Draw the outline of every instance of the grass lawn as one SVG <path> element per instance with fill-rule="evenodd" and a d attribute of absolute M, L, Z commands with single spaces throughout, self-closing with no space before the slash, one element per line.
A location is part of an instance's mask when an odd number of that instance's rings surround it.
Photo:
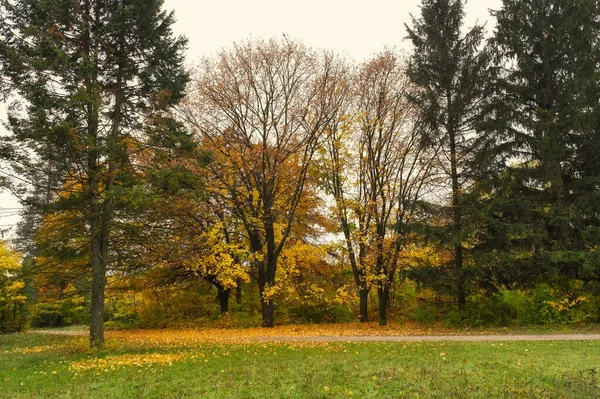
<path fill-rule="evenodd" d="M 0 398 L 85 398 L 177 398 L 181 397 L 232 398 L 451 398 L 475 397 L 528 398 L 599 398 L 600 342 L 593 341 L 474 343 L 465 342 L 361 343 L 266 343 L 243 341 L 243 330 L 232 331 L 222 330 L 219 337 L 201 332 L 170 331 L 109 333 L 105 349 L 98 351 L 88 350 L 86 337 L 45 335 L 23 333 L 0 336 Z"/>

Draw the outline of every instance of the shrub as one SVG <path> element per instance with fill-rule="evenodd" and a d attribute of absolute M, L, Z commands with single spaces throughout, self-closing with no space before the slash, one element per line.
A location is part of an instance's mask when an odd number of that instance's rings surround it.
<path fill-rule="evenodd" d="M 468 326 L 474 327 L 481 326 L 503 326 L 512 325 L 525 326 L 590 322 L 598 320 L 598 304 L 591 299 L 592 295 L 584 295 L 583 284 L 569 282 L 562 290 L 545 283 L 539 284 L 529 290 L 504 288 L 492 295 L 475 295 L 471 297 L 465 309 L 461 312 L 454 310 L 447 313 L 443 318 L 446 324 L 453 327 Z"/>
<path fill-rule="evenodd" d="M 432 308 L 425 306 L 417 307 L 414 311 L 412 318 L 416 321 L 422 324 L 429 325 L 436 323 L 436 314 Z"/>
<path fill-rule="evenodd" d="M 318 304 L 299 304 L 288 308 L 288 314 L 291 319 L 296 322 L 307 323 L 342 322 L 352 321 L 354 318 L 354 313 L 345 306 L 328 303 L 320 303 Z"/>
<path fill-rule="evenodd" d="M 500 293 L 502 299 L 511 310 L 517 325 L 543 325 L 569 322 L 567 313 L 562 311 L 556 305 L 560 303 L 560 298 L 550 286 L 546 284 L 538 284 L 531 291 L 502 289 Z"/>
<path fill-rule="evenodd" d="M 511 307 L 504 302 L 501 297 L 495 295 L 487 296 L 481 295 L 473 298 L 467 305 L 464 311 L 460 314 L 461 324 L 464 326 L 475 327 L 487 325 L 490 326 L 505 326 L 511 324 L 514 317 L 514 313 Z"/>

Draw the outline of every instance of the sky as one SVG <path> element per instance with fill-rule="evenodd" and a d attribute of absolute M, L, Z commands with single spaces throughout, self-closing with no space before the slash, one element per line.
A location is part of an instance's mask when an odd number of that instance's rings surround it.
<path fill-rule="evenodd" d="M 292 38 L 297 39 L 316 49 L 323 48 L 344 53 L 358 60 L 366 58 L 387 46 L 408 49 L 404 24 L 411 22 L 410 13 L 418 17 L 420 0 L 406 0 L 402 1 L 380 0 L 355 1 L 341 0 L 306 0 L 293 2 L 284 0 L 221 0 L 208 3 L 191 0 L 165 0 L 165 9 L 174 9 L 177 22 L 174 29 L 176 34 L 185 34 L 189 39 L 188 62 L 196 62 L 201 58 L 250 37 L 267 39 L 285 34 Z M 501 5 L 501 0 L 469 0 L 465 7 L 466 14 L 465 25 L 472 26 L 477 19 L 482 23 L 490 19 L 488 9 L 498 9 Z M 491 21 L 487 26 L 490 32 L 493 28 Z"/>
<path fill-rule="evenodd" d="M 357 61 L 363 60 L 387 47 L 409 50 L 404 23 L 411 23 L 410 14 L 418 16 L 420 0 L 393 1 L 389 0 L 372 0 L 351 2 L 347 0 L 307 0 L 299 1 L 277 0 L 221 0 L 206 2 L 195 0 L 165 0 L 164 8 L 175 12 L 176 23 L 173 28 L 175 35 L 185 35 L 189 41 L 186 57 L 188 65 L 192 66 L 206 56 L 210 56 L 234 43 L 252 38 L 265 39 L 286 35 L 315 49 L 326 49 L 341 53 Z M 495 10 L 500 8 L 502 0 L 469 0 L 465 7 L 465 26 L 470 27 L 477 21 L 485 24 L 489 34 L 493 31 L 494 23 L 489 14 L 489 9 Z M 0 191 L 0 231 L 15 225 L 18 220 L 18 201 L 8 193 Z M 0 120 L 5 120 L 5 107 L 0 102 Z M 0 126 L 0 133 L 5 134 Z"/>

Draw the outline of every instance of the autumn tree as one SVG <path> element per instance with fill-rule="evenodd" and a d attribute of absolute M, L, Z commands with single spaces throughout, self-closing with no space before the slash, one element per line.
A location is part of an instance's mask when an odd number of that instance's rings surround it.
<path fill-rule="evenodd" d="M 427 149 L 421 145 L 417 132 L 419 127 L 415 112 L 407 97 L 409 86 L 404 70 L 404 64 L 400 56 L 388 50 L 361 65 L 357 73 L 346 77 L 352 80 L 351 88 L 347 94 L 345 113 L 338 113 L 331 123 L 320 165 L 322 182 L 327 191 L 333 195 L 335 202 L 335 215 L 345 239 L 345 244 L 360 299 L 360 321 L 368 321 L 367 300 L 371 286 L 377 287 L 380 325 L 386 324 L 390 290 L 396 276 L 401 252 L 406 246 L 409 232 L 407 226 L 414 217 L 418 202 L 424 194 L 433 164 L 433 159 Z"/>
<path fill-rule="evenodd" d="M 24 294 L 25 283 L 23 280 L 20 255 L 10 247 L 6 241 L 0 241 L 0 333 L 14 332 L 22 329 L 25 324 L 24 306 L 27 298 Z"/>
<path fill-rule="evenodd" d="M 185 194 L 181 193 L 155 203 L 152 209 L 158 215 L 146 226 L 150 234 L 140 248 L 141 259 L 149 270 L 144 274 L 149 276 L 149 283 L 159 285 L 165 281 L 180 283 L 197 280 L 204 280 L 216 288 L 221 315 L 229 312 L 229 301 L 231 292 L 250 279 L 246 265 L 249 257 L 248 247 L 237 225 L 219 206 L 206 197 L 193 192 Z"/>
<path fill-rule="evenodd" d="M 478 124 L 485 120 L 492 87 L 489 83 L 493 76 L 488 52 L 481 49 L 484 30 L 483 26 L 476 25 L 463 32 L 464 4 L 463 0 L 423 0 L 420 17 L 413 17 L 411 26 L 406 26 L 413 49 L 407 73 L 411 83 L 415 88 L 411 96 L 412 103 L 419 109 L 424 127 L 422 131 L 422 142 L 434 148 L 439 148 L 438 164 L 447 178 L 447 184 L 439 188 L 449 193 L 449 205 L 440 207 L 440 211 L 449 221 L 438 235 L 443 246 L 451 248 L 453 253 L 453 264 L 456 295 L 460 309 L 465 307 L 467 276 L 464 269 L 465 243 L 468 239 L 470 226 L 465 221 L 468 202 L 466 197 L 486 158 L 481 156 L 489 147 L 488 137 L 478 132 Z"/>
<path fill-rule="evenodd" d="M 90 332 L 90 341 L 93 346 L 102 346 L 104 339 L 103 321 L 106 274 L 111 262 L 111 227 L 115 219 L 115 210 L 122 205 L 118 200 L 119 194 L 135 180 L 136 172 L 129 156 L 140 148 L 134 143 L 143 143 L 145 134 L 163 124 L 156 118 L 181 98 L 187 78 L 182 66 L 185 39 L 173 37 L 171 29 L 174 19 L 173 14 L 161 10 L 163 1 L 107 0 L 73 0 L 63 1 L 3 0 L 0 4 L 0 12 L 3 22 L 0 28 L 0 64 L 4 80 L 17 95 L 9 116 L 13 152 L 23 149 L 14 166 L 17 172 L 31 170 L 41 162 L 50 161 L 60 163 L 69 178 L 82 188 L 59 200 L 69 202 L 69 207 L 78 208 L 85 217 L 85 233 L 88 247 L 92 297 Z M 54 190 L 58 192 L 64 188 L 60 183 Z"/>
<path fill-rule="evenodd" d="M 237 218 L 243 226 L 250 251 L 255 255 L 254 266 L 257 273 L 264 327 L 273 327 L 273 288 L 276 282 L 277 260 L 290 234 L 303 192 L 310 163 L 328 121 L 336 105 L 337 80 L 332 78 L 336 72 L 336 62 L 330 55 L 319 56 L 301 44 L 285 38 L 281 40 L 251 41 L 235 45 L 231 50 L 223 50 L 214 59 L 206 58 L 200 66 L 193 88 L 193 94 L 187 101 L 187 118 L 190 125 L 197 133 L 199 140 L 211 148 L 213 159 L 207 168 L 211 181 L 229 212 Z"/>

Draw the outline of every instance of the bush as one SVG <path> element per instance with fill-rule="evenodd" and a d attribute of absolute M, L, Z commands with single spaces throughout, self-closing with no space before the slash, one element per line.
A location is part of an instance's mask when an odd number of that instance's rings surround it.
<path fill-rule="evenodd" d="M 538 284 L 530 292 L 519 290 L 502 290 L 500 294 L 503 300 L 511 310 L 514 316 L 515 322 L 520 325 L 540 325 L 566 323 L 574 322 L 573 317 L 577 314 L 576 302 L 570 301 L 568 297 L 558 292 L 547 284 Z M 582 315 L 579 315 L 575 318 L 580 319 Z"/>
<path fill-rule="evenodd" d="M 456 326 L 460 325 L 472 327 L 485 326 L 506 326 L 512 323 L 514 317 L 514 313 L 511 307 L 506 303 L 498 295 L 486 296 L 482 295 L 474 298 L 468 303 L 463 312 L 459 312 L 460 323 L 453 325 Z M 458 316 L 454 315 L 454 324 Z"/>
<path fill-rule="evenodd" d="M 348 322 L 354 320 L 354 313 L 346 307 L 341 305 L 324 303 L 318 304 L 299 304 L 288 308 L 288 314 L 291 319 L 296 322 L 307 323 L 319 323 L 342 322 Z"/>
<path fill-rule="evenodd" d="M 423 307 L 417 307 L 414 311 L 412 318 L 416 321 L 422 324 L 429 325 L 433 325 L 436 321 L 436 315 L 433 309 L 424 305 Z"/>
<path fill-rule="evenodd" d="M 571 281 L 566 287 L 566 292 L 553 287 L 545 283 L 539 284 L 529 290 L 513 289 L 504 288 L 494 295 L 488 296 L 473 296 L 462 313 L 446 315 L 447 324 L 469 326 L 480 326 L 484 325 L 499 326 L 513 325 L 526 326 L 557 324 L 567 324 L 598 321 L 598 307 L 596 302 L 582 294 L 581 284 Z"/>
<path fill-rule="evenodd" d="M 460 311 L 456 310 L 450 310 L 443 318 L 444 324 L 448 327 L 463 327 L 465 323 L 463 318 L 463 314 Z"/>

